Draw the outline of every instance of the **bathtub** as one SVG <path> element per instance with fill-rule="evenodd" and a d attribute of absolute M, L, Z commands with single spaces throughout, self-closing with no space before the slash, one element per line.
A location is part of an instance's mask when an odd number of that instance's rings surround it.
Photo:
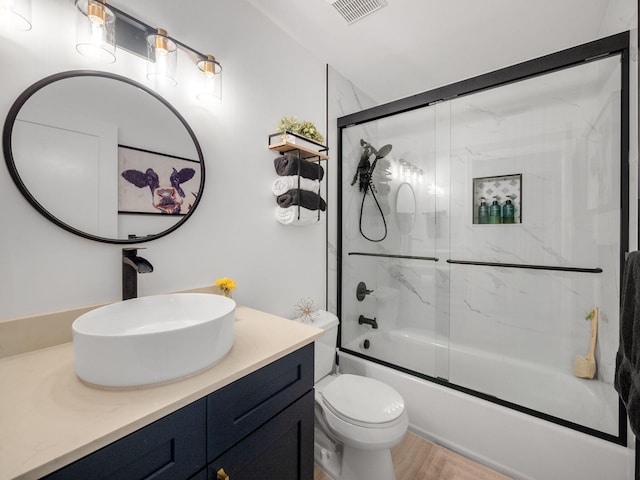
<path fill-rule="evenodd" d="M 344 351 L 339 351 L 339 372 L 364 375 L 384 381 L 398 390 L 404 398 L 409 415 L 411 431 L 515 479 L 562 480 L 575 478 L 599 480 L 605 478 L 615 480 L 634 480 L 634 450 L 515 410 L 384 366 Z M 440 370 L 448 364 L 449 378 L 457 384 L 475 390 L 488 392 L 501 399 L 597 430 L 606 431 L 603 427 L 617 425 L 617 412 L 603 405 L 603 394 L 607 405 L 616 405 L 615 391 L 601 382 L 575 378 L 569 369 L 565 372 L 554 372 L 546 368 L 457 346 L 451 346 L 451 356 L 446 347 L 438 345 L 415 329 L 400 329 L 388 332 L 372 331 L 345 345 L 345 349 L 383 360 L 388 363 L 435 376 L 436 359 Z M 541 393 L 550 391 L 559 393 L 554 399 Z"/>

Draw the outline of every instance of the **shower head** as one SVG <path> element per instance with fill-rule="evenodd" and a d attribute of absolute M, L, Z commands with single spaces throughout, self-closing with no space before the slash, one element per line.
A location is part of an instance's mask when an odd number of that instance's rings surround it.
<path fill-rule="evenodd" d="M 387 144 L 375 153 L 376 155 L 376 159 L 380 159 L 386 156 L 392 149 L 392 145 L 388 144 Z"/>
<path fill-rule="evenodd" d="M 367 158 L 372 155 L 375 155 L 375 160 L 380 159 L 386 156 L 392 149 L 392 145 L 388 144 L 384 146 L 379 150 L 377 150 L 368 142 L 362 139 L 361 138 L 360 143 L 363 148 L 363 157 L 366 156 Z"/>

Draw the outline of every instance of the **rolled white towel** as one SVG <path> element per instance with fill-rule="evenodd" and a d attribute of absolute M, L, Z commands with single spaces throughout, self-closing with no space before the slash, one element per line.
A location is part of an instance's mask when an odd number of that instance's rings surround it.
<path fill-rule="evenodd" d="M 276 219 L 281 223 L 287 225 L 298 225 L 296 226 L 310 225 L 319 222 L 318 211 L 313 211 L 303 207 L 291 206 L 286 208 L 276 207 L 275 214 Z M 300 218 L 297 217 L 299 213 Z"/>
<path fill-rule="evenodd" d="M 298 175 L 291 175 L 289 176 L 283 176 L 278 178 L 273 182 L 272 189 L 274 195 L 278 196 L 287 193 L 289 190 L 298 188 L 298 177 L 300 181 L 299 189 L 311 191 L 315 193 L 319 193 L 319 181 L 297 176 Z"/>

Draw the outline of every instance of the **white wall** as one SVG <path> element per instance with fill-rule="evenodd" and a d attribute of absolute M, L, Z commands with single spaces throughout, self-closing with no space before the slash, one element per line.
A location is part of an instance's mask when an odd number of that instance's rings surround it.
<path fill-rule="evenodd" d="M 140 296 L 212 284 L 218 277 L 229 276 L 238 281 L 234 298 L 241 304 L 285 316 L 292 316 L 294 303 L 309 296 L 322 306 L 325 302 L 325 223 L 307 227 L 287 227 L 276 222 L 272 214 L 276 203 L 270 188 L 275 176 L 272 160 L 276 156 L 267 149 L 267 135 L 274 132 L 281 115 L 293 115 L 325 126 L 325 65 L 313 58 L 244 1 L 202 0 L 188 2 L 141 0 L 130 7 L 127 2 L 114 3 L 149 24 L 167 29 L 170 35 L 200 51 L 216 55 L 224 69 L 222 105 L 211 109 L 200 106 L 192 95 L 193 80 L 185 74 L 196 69 L 186 56 L 179 56 L 179 86 L 162 94 L 177 108 L 194 130 L 203 150 L 206 167 L 206 186 L 198 210 L 180 229 L 166 237 L 141 245 L 148 248 L 141 253 L 155 266 L 155 272 L 139 277 Z M 98 243 L 72 235 L 46 220 L 27 203 L 14 185 L 5 166 L 0 166 L 0 186 L 5 214 L 0 233 L 0 320 L 79 306 L 118 300 L 121 295 L 121 246 Z M 72 0 L 33 0 L 33 29 L 29 32 L 0 31 L 0 62 L 3 79 L 0 94 L 0 117 L 4 119 L 17 95 L 41 77 L 67 70 L 96 68 L 118 73 L 145 84 L 145 61 L 118 49 L 118 62 L 107 66 L 93 66 L 75 52 L 75 8 Z"/>

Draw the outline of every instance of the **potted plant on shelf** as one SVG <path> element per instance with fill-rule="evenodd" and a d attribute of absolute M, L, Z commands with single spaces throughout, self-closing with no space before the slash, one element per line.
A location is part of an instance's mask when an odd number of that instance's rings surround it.
<path fill-rule="evenodd" d="M 296 134 L 318 143 L 323 144 L 324 138 L 313 123 L 308 121 L 298 121 L 295 116 L 290 117 L 282 117 L 277 128 L 277 132 L 282 132 L 281 137 L 284 141 L 291 143 L 296 143 L 296 137 L 287 134 L 290 133 Z"/>

